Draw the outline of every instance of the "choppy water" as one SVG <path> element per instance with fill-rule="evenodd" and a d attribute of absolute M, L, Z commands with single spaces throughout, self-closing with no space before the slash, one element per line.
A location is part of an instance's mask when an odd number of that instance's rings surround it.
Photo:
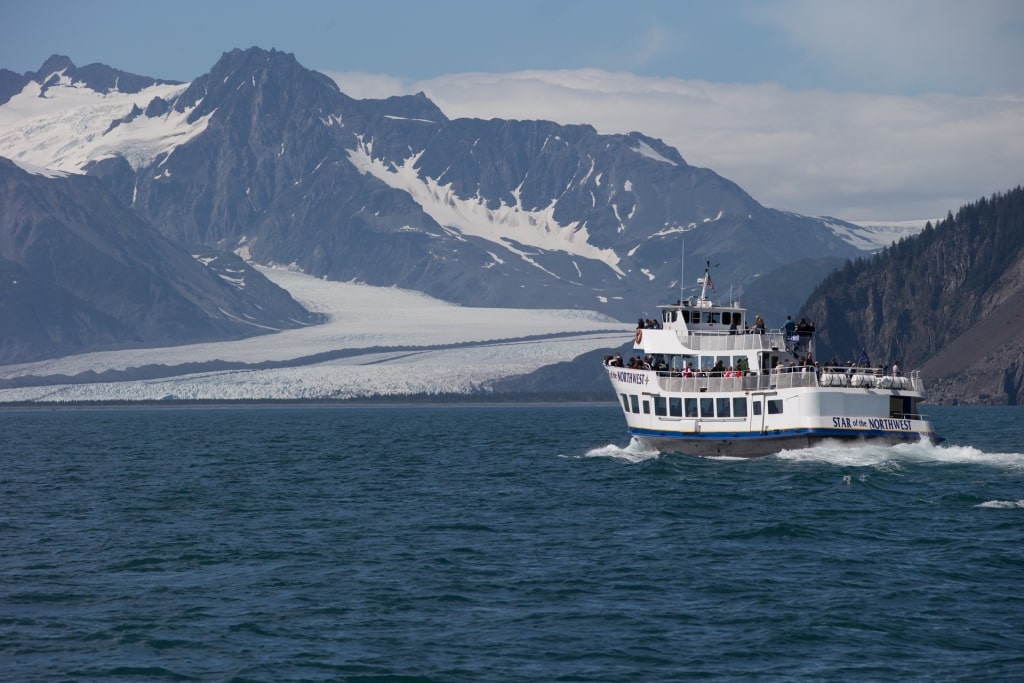
<path fill-rule="evenodd" d="M 640 452 L 630 445 L 617 405 L 595 406 L 297 407 L 2 410 L 0 423 L 0 679 L 12 681 L 536 681 L 827 680 L 1015 681 L 1024 679 L 1024 415 L 1019 408 L 931 408 L 945 445 L 798 450 L 755 460 L 704 459 Z"/>

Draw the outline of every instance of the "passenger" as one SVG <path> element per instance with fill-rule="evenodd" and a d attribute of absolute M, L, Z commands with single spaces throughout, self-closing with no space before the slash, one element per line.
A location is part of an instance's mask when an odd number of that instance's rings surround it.
<path fill-rule="evenodd" d="M 765 332 L 765 323 L 762 317 L 759 315 L 755 317 L 755 333 L 763 335 Z"/>
<path fill-rule="evenodd" d="M 794 351 L 806 351 L 808 347 L 808 341 L 810 334 L 808 328 L 808 324 L 804 318 L 801 318 L 795 329 L 796 333 L 795 346 Z"/>
<path fill-rule="evenodd" d="M 693 377 L 693 364 L 689 363 L 686 367 L 683 372 L 683 377 Z"/>

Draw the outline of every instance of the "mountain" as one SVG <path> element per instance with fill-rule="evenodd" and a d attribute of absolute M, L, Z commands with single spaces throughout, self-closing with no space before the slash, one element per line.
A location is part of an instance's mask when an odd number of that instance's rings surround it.
<path fill-rule="evenodd" d="M 20 75 L 7 69 L 0 69 L 0 105 L 7 103 L 13 96 L 22 92 L 27 84 L 38 83 L 40 96 L 44 96 L 49 88 L 60 85 L 74 84 L 97 93 L 107 94 L 114 91 L 122 93 L 138 93 L 155 85 L 170 84 L 179 84 L 175 81 L 170 81 L 141 76 L 112 68 L 105 65 L 96 63 L 77 68 L 68 57 L 63 55 L 53 55 L 36 71 Z"/>
<path fill-rule="evenodd" d="M 254 48 L 226 52 L 207 74 L 184 86 L 157 82 L 132 94 L 110 92 L 87 108 L 72 103 L 60 89 L 83 88 L 67 63 L 56 74 L 37 74 L 9 103 L 48 112 L 21 123 L 8 120 L 0 139 L 0 155 L 98 178 L 126 205 L 172 240 L 238 252 L 260 264 L 293 264 L 312 276 L 413 289 L 465 305 L 593 309 L 623 320 L 655 316 L 655 305 L 692 289 L 706 259 L 720 265 L 713 275 L 721 290 L 740 295 L 755 287 L 762 275 L 807 259 L 847 260 L 863 253 L 833 222 L 765 208 L 735 184 L 708 169 L 690 166 L 677 150 L 639 132 L 600 136 L 592 127 L 540 121 L 450 119 L 424 95 L 358 101 L 343 94 L 328 77 L 302 67 L 291 54 Z"/>
<path fill-rule="evenodd" d="M 98 179 L 73 174 L 31 173 L 0 157 L 0 360 L 0 364 L 22 362 L 101 349 L 153 346 L 238 338 L 315 323 L 318 319 L 234 254 L 218 253 L 204 246 L 192 252 L 163 236 L 115 199 Z"/>
<path fill-rule="evenodd" d="M 857 359 L 862 348 L 876 364 L 899 360 L 904 368 L 920 367 L 933 401 L 947 403 L 1018 405 L 1024 401 L 1024 188 L 1019 187 L 966 206 L 915 236 L 904 239 L 872 258 L 852 261 L 820 282 L 800 312 L 818 327 L 819 358 Z"/>

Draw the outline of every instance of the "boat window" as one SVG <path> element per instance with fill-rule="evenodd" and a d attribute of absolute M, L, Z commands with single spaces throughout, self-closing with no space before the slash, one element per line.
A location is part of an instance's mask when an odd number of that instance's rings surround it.
<path fill-rule="evenodd" d="M 650 414 L 651 412 L 650 406 L 650 402 L 646 400 L 642 402 L 643 408 L 643 413 L 646 414 Z"/>
<path fill-rule="evenodd" d="M 736 417 L 747 417 L 747 401 L 745 397 L 737 397 L 733 399 L 733 415 Z"/>
<path fill-rule="evenodd" d="M 626 412 L 630 412 L 629 402 L 628 398 L 626 394 L 621 394 L 621 398 L 624 409 Z"/>
<path fill-rule="evenodd" d="M 682 313 L 682 318 L 683 322 L 689 323 L 690 322 L 689 317 L 689 311 L 685 310 L 684 310 L 680 313 Z"/>
<path fill-rule="evenodd" d="M 667 403 L 665 397 L 659 396 L 655 396 L 653 400 L 654 400 L 654 407 L 655 415 L 660 416 L 667 416 Z"/>
<path fill-rule="evenodd" d="M 639 414 L 640 412 L 638 397 L 637 395 L 631 395 L 630 398 L 631 400 L 632 412 Z"/>
<path fill-rule="evenodd" d="M 682 417 L 682 400 L 678 397 L 669 397 L 669 412 L 670 416 L 675 417 Z M 693 399 L 687 399 L 688 402 Z"/>
<path fill-rule="evenodd" d="M 690 418 L 694 418 L 698 417 L 697 404 L 697 400 L 694 398 L 685 398 L 685 411 L 686 417 Z"/>
<path fill-rule="evenodd" d="M 716 399 L 716 411 L 718 417 L 731 417 L 730 410 L 730 399 L 726 397 Z"/>
<path fill-rule="evenodd" d="M 762 402 L 759 400 L 755 400 L 753 403 L 753 414 L 758 416 L 762 414 Z"/>
<path fill-rule="evenodd" d="M 710 397 L 702 397 L 699 399 L 700 403 L 700 411 L 701 417 L 714 417 L 714 399 Z"/>
<path fill-rule="evenodd" d="M 728 311 L 722 313 L 722 323 L 728 325 L 732 323 L 732 319 L 733 313 Z"/>
<path fill-rule="evenodd" d="M 768 400 L 768 414 L 783 414 L 783 400 Z"/>
<path fill-rule="evenodd" d="M 705 322 L 711 324 L 715 324 L 719 322 L 720 316 L 719 312 L 705 312 Z"/>

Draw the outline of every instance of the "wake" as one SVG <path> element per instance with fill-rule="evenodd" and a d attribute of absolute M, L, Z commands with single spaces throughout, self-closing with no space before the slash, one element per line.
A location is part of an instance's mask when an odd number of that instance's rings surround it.
<path fill-rule="evenodd" d="M 993 466 L 1013 470 L 1024 470 L 1024 453 L 988 453 L 971 446 L 952 445 L 948 446 L 923 441 L 916 443 L 908 443 L 893 445 L 869 444 L 852 446 L 847 444 L 825 442 L 819 445 L 804 449 L 784 450 L 770 457 L 797 462 L 821 462 L 844 466 L 857 466 L 872 467 L 907 464 L 961 464 Z"/>
<path fill-rule="evenodd" d="M 991 466 L 1011 470 L 1024 470 L 1024 453 L 988 453 L 971 446 L 952 445 L 946 446 L 923 442 L 892 445 L 876 444 L 853 445 L 836 441 L 801 449 L 784 450 L 764 457 L 793 462 L 816 462 L 848 467 L 899 468 L 903 465 L 920 464 L 959 464 Z M 664 453 L 642 447 L 636 439 L 632 439 L 625 447 L 612 444 L 591 449 L 582 457 L 608 457 L 634 463 L 660 458 Z M 717 457 L 709 460 L 758 460 L 745 458 Z"/>
<path fill-rule="evenodd" d="M 592 449 L 584 454 L 584 457 L 607 457 L 635 463 L 656 459 L 662 454 L 656 450 L 644 449 L 635 439 L 631 439 L 630 443 L 624 447 L 612 444 Z"/>

